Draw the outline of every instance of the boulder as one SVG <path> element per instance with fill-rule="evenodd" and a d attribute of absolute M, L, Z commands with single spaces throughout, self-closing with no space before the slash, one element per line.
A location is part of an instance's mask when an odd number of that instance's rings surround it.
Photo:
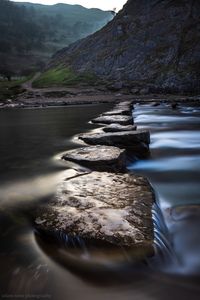
<path fill-rule="evenodd" d="M 138 94 L 140 90 L 138 89 L 140 88 L 132 88 L 131 91 L 131 93 L 135 95 L 136 94 Z"/>
<path fill-rule="evenodd" d="M 132 131 L 136 130 L 138 128 L 134 125 L 125 125 L 127 126 L 123 125 L 115 124 L 111 124 L 103 128 L 103 131 L 106 132 L 117 132 Z"/>
<path fill-rule="evenodd" d="M 102 124 L 109 124 L 116 123 L 122 125 L 132 125 L 133 123 L 133 119 L 131 115 L 131 117 L 129 116 L 116 115 L 113 115 L 109 116 L 101 116 L 96 118 L 92 120 L 93 123 Z"/>
<path fill-rule="evenodd" d="M 123 83 L 119 81 L 120 82 L 116 82 L 111 85 L 108 86 L 108 89 L 114 91 L 118 91 L 122 89 L 123 87 Z"/>
<path fill-rule="evenodd" d="M 84 134 L 79 136 L 79 139 L 83 140 L 86 143 L 90 145 L 99 145 L 116 146 L 122 148 L 130 148 L 143 143 L 147 145 L 150 143 L 150 135 L 149 131 L 143 130 L 139 130 L 135 131 L 130 131 L 106 133 L 98 133 Z"/>
<path fill-rule="evenodd" d="M 86 167 L 91 168 L 94 170 L 103 171 L 120 171 L 125 170 L 126 163 L 126 159 L 125 150 L 116 147 L 106 146 L 102 146 L 96 145 L 98 146 L 93 146 L 81 148 L 69 151 L 62 157 L 64 160 L 71 161 Z"/>
<path fill-rule="evenodd" d="M 35 224 L 38 229 L 48 232 L 56 231 L 64 233 L 68 236 L 76 236 L 81 238 L 108 242 L 115 245 L 132 247 L 139 251 L 148 253 L 153 251 L 153 225 L 151 211 L 154 200 L 153 192 L 147 180 L 140 176 L 128 174 L 118 174 L 103 172 L 91 172 L 80 174 L 71 178 L 69 177 L 59 184 L 55 197 L 50 202 L 41 205 L 36 214 Z"/>
<path fill-rule="evenodd" d="M 150 89 L 147 87 L 142 89 L 141 89 L 139 93 L 141 95 L 146 95 L 150 93 Z"/>

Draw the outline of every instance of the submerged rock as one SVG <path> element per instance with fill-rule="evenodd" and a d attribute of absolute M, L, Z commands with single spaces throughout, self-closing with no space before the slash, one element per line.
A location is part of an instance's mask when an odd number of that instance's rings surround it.
<path fill-rule="evenodd" d="M 104 172 L 92 172 L 85 174 L 80 174 L 74 178 L 68 178 L 59 185 L 55 197 L 46 205 L 41 206 L 37 214 L 36 220 L 37 228 L 44 230 L 62 231 L 69 235 L 73 235 L 89 239 L 96 239 L 109 242 L 121 246 L 130 246 L 147 251 L 152 251 L 153 247 L 153 226 L 151 212 L 152 205 L 154 201 L 154 196 L 150 185 L 144 177 L 128 174 L 116 174 Z"/>
<path fill-rule="evenodd" d="M 106 146 L 102 146 L 96 145 L 98 146 L 93 146 L 81 148 L 69 151 L 62 157 L 63 159 L 77 163 L 86 167 L 91 168 L 94 170 L 105 171 L 121 171 L 125 169 L 126 162 L 125 159 L 125 151 L 124 149 L 120 149 L 116 147 Z"/>
<path fill-rule="evenodd" d="M 123 132 L 107 133 L 100 133 L 84 134 L 78 137 L 86 143 L 92 145 L 99 145 L 116 146 L 122 148 L 133 147 L 142 143 L 146 144 L 147 146 L 150 142 L 150 135 L 149 131 L 143 130 L 140 130 L 136 131 L 127 131 Z"/>
<path fill-rule="evenodd" d="M 134 125 L 123 125 L 115 124 L 111 124 L 103 128 L 103 131 L 106 132 L 117 132 L 132 131 L 136 130 L 138 128 Z"/>
<path fill-rule="evenodd" d="M 101 116 L 96 118 L 92 120 L 93 123 L 108 124 L 116 123 L 122 125 L 132 125 L 133 123 L 133 119 L 131 115 L 131 117 L 129 116 L 116 115 L 112 115 L 110 116 Z"/>

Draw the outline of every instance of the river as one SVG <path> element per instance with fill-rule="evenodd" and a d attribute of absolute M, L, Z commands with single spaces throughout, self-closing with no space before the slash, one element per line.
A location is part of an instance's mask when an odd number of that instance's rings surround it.
<path fill-rule="evenodd" d="M 46 251 L 38 244 L 29 212 L 41 202 L 49 199 L 55 191 L 56 185 L 62 178 L 67 166 L 59 158 L 64 151 L 79 146 L 74 143 L 73 136 L 82 132 L 96 128 L 87 121 L 112 107 L 106 104 L 60 108 L 9 110 L 0 110 L 0 163 L 1 169 L 0 178 L 0 263 L 1 267 L 0 278 L 0 294 L 2 299 L 83 299 L 91 300 L 110 299 L 114 298 L 118 300 L 134 299 L 138 300 L 153 299 L 199 299 L 200 287 L 200 237 L 199 233 L 200 217 L 200 193 L 199 189 L 200 167 L 200 126 L 199 122 L 200 110 L 194 106 L 181 106 L 174 110 L 168 105 L 162 105 L 155 107 L 148 105 L 136 105 L 133 112 L 135 121 L 139 128 L 148 128 L 151 133 L 151 158 L 144 160 L 136 161 L 128 166 L 129 170 L 147 176 L 156 192 L 157 204 L 154 209 L 155 239 L 156 255 L 140 265 L 129 264 L 128 257 L 123 266 L 117 267 L 117 259 L 113 269 L 105 267 L 100 270 L 94 266 L 89 275 L 87 265 L 75 269 L 73 264 L 69 268 L 57 260 L 59 253 L 50 248 Z"/>

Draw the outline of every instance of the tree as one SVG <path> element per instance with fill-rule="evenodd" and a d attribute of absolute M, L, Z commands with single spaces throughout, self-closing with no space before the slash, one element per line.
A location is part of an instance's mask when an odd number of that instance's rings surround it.
<path fill-rule="evenodd" d="M 117 8 L 116 7 L 112 9 L 114 10 L 111 10 L 111 13 L 115 16 L 117 13 Z"/>
<path fill-rule="evenodd" d="M 4 65 L 0 67 L 0 72 L 1 76 L 9 81 L 11 81 L 13 76 L 16 74 L 13 72 L 13 71 L 8 65 L 4 64 Z"/>

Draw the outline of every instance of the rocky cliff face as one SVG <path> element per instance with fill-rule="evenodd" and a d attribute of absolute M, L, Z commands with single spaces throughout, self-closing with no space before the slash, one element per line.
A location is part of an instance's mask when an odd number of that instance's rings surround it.
<path fill-rule="evenodd" d="M 55 54 L 50 63 L 50 67 L 62 64 L 71 67 L 75 72 L 82 73 L 92 73 L 105 80 L 119 87 L 127 87 L 131 89 L 145 87 L 150 91 L 175 92 L 183 93 L 188 92 L 200 92 L 200 86 L 199 82 L 200 76 L 200 0 L 129 0 L 124 7 L 111 22 L 101 30 L 90 36 L 73 44 L 67 48 L 63 49 Z"/>

